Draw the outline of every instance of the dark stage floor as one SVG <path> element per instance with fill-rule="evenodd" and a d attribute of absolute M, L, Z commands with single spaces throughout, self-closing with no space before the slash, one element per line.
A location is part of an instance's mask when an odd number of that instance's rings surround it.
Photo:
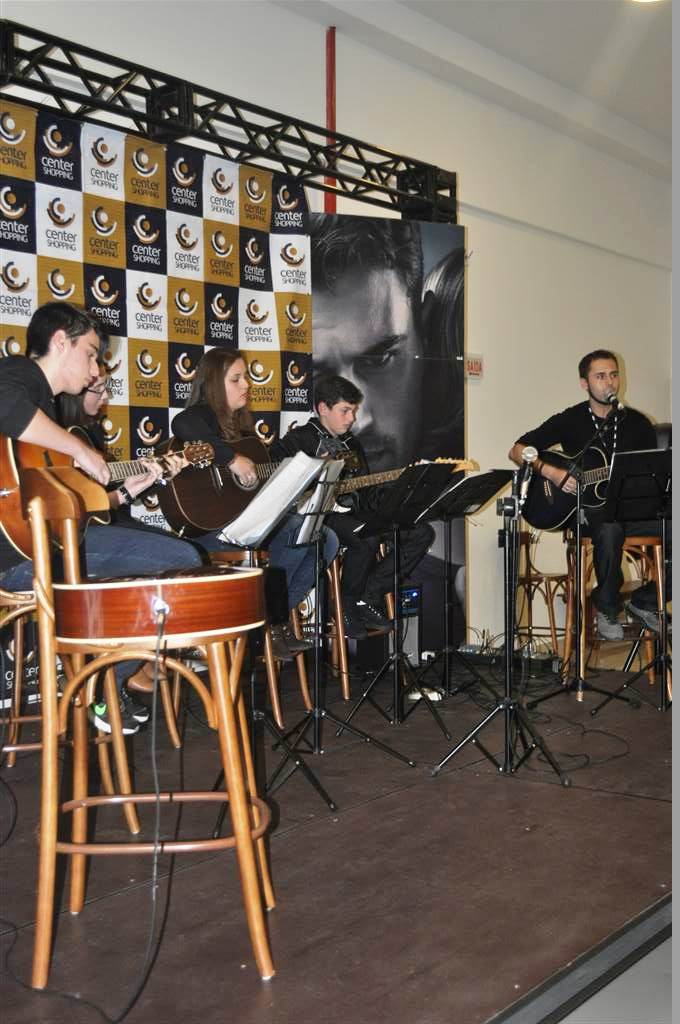
<path fill-rule="evenodd" d="M 574 962 L 665 906 L 671 885 L 671 715 L 644 704 L 638 711 L 614 701 L 592 720 L 593 694 L 581 704 L 565 694 L 539 707 L 533 719 L 573 784 L 564 789 L 551 769 L 536 755 L 511 778 L 500 776 L 478 750 L 468 744 L 435 779 L 429 771 L 452 748 L 422 703 L 402 726 L 389 727 L 371 707 L 360 710 L 355 723 L 418 762 L 415 769 L 354 738 L 325 729 L 326 754 L 307 758 L 340 809 L 332 814 L 298 771 L 273 797 L 277 821 L 271 840 L 271 859 L 278 905 L 268 918 L 277 977 L 261 983 L 252 959 L 232 852 L 162 861 L 162 941 L 151 977 L 128 1022 L 278 1024 L 314 1019 L 333 1024 L 481 1024 L 494 1018 L 533 1021 L 529 998 Z M 27 992 L 11 976 L 27 981 L 33 940 L 37 759 L 33 754 L 2 775 L 9 780 L 19 808 L 16 825 L 2 852 L 2 915 L 17 929 L 3 923 L 3 961 L 13 941 L 3 982 L 1 1022 L 92 1022 L 103 1019 L 94 1009 L 62 998 L 58 992 L 76 993 L 117 1017 L 140 980 L 150 921 L 150 858 L 94 859 L 88 887 L 88 904 L 79 918 L 60 913 L 48 994 Z M 162 722 L 158 727 L 162 786 L 211 785 L 215 772 L 215 740 L 195 715 L 188 714 L 184 753 L 170 750 Z M 485 714 L 478 689 L 437 705 L 456 742 Z M 151 788 L 148 730 L 134 739 L 139 788 Z M 211 829 L 215 810 L 187 812 L 181 824 L 186 835 Z M 98 835 L 124 836 L 118 814 L 100 814 Z M 286 722 L 294 723 L 299 703 L 291 681 L 283 680 Z M 481 736 L 487 748 L 502 749 L 502 715 Z M 602 672 L 597 683 L 611 689 L 621 680 L 616 672 Z M 146 839 L 152 826 L 153 809 L 142 811 Z M 175 828 L 171 810 L 163 817 L 166 835 Z M 6 827 L 10 805 L 3 794 L 3 815 Z M 337 701 L 329 706 L 340 715 L 346 707 Z M 267 763 L 276 763 L 267 741 Z M 512 1006 L 527 1006 L 514 1018 Z"/>

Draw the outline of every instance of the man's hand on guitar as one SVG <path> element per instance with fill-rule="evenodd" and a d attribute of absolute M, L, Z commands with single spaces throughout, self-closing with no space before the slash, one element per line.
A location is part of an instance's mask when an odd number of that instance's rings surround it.
<path fill-rule="evenodd" d="M 110 480 L 110 470 L 105 460 L 101 454 L 87 444 L 83 443 L 79 447 L 77 453 L 74 457 L 74 464 L 81 469 L 94 480 L 105 486 Z"/>
<path fill-rule="evenodd" d="M 228 468 L 233 476 L 245 486 L 251 486 L 257 482 L 257 474 L 255 462 L 243 455 L 237 454 L 229 464 Z"/>
<path fill-rule="evenodd" d="M 554 466 L 544 462 L 540 473 L 567 494 L 576 495 L 577 485 L 575 478 L 567 473 L 565 477 L 565 471 L 563 467 Z"/>

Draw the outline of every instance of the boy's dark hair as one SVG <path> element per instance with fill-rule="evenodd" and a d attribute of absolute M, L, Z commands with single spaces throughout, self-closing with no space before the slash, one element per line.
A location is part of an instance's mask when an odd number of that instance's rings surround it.
<path fill-rule="evenodd" d="M 314 382 L 314 405 L 317 410 L 320 403 L 324 402 L 329 408 L 341 401 L 348 402 L 354 405 L 359 405 L 363 398 L 363 394 L 359 388 L 346 378 L 338 375 L 324 375 Z"/>
<path fill-rule="evenodd" d="M 618 368 L 618 360 L 616 355 L 611 351 L 603 349 L 599 349 L 591 352 L 584 356 L 580 361 L 578 365 L 579 378 L 586 380 L 588 376 L 592 362 L 596 360 L 606 359 L 614 361 Z"/>
<path fill-rule="evenodd" d="M 31 318 L 27 330 L 27 340 L 26 355 L 32 358 L 40 358 L 47 354 L 52 336 L 59 330 L 63 330 L 73 344 L 82 336 L 92 330 L 96 332 L 100 340 L 100 346 L 105 343 L 106 336 L 101 324 L 93 314 L 70 303 L 57 301 L 47 303 L 38 308 Z"/>

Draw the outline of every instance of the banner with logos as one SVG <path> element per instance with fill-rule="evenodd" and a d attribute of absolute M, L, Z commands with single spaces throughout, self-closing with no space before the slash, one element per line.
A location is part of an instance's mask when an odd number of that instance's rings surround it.
<path fill-rule="evenodd" d="M 307 204 L 302 185 L 274 172 L 247 167 L 179 143 L 164 145 L 110 128 L 63 118 L 53 111 L 6 102 L 0 96 L 0 351 L 5 355 L 24 351 L 27 325 L 36 308 L 47 301 L 69 300 L 95 313 L 107 327 L 110 342 L 104 357 L 108 372 L 109 403 L 102 422 L 111 458 L 140 458 L 169 436 L 173 416 L 185 405 L 201 354 L 213 346 L 237 349 L 244 355 L 251 382 L 250 404 L 260 438 L 268 445 L 297 415 L 306 420 L 312 408 L 311 278 Z M 154 497 L 136 513 L 147 522 L 163 524 Z"/>

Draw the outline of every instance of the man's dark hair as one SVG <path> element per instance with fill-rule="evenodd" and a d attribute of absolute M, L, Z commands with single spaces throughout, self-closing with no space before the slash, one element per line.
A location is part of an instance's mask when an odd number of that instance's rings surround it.
<path fill-rule="evenodd" d="M 349 271 L 368 273 L 374 270 L 394 270 L 402 280 L 417 317 L 419 313 L 422 288 L 423 268 L 422 246 L 419 226 L 411 222 L 387 218 L 364 218 L 348 216 L 331 216 L 323 214 L 311 214 L 310 219 L 312 280 L 314 289 L 333 292 L 337 282 Z"/>
<path fill-rule="evenodd" d="M 323 401 L 329 408 L 342 401 L 357 405 L 363 400 L 363 394 L 360 389 L 347 379 L 338 375 L 327 375 L 319 378 L 314 385 L 314 404 L 316 409 Z"/>
<path fill-rule="evenodd" d="M 32 358 L 40 358 L 47 354 L 50 341 L 56 331 L 63 330 L 71 342 L 75 343 L 80 337 L 94 329 L 99 338 L 101 348 L 106 340 L 106 334 L 99 320 L 92 313 L 66 302 L 50 302 L 39 307 L 33 315 L 28 325 L 26 355 Z"/>
<path fill-rule="evenodd" d="M 614 361 L 618 368 L 618 360 L 616 355 L 611 351 L 603 349 L 599 349 L 591 352 L 584 356 L 579 362 L 578 366 L 579 378 L 587 380 L 591 365 L 596 360 L 600 360 L 605 359 Z"/>

